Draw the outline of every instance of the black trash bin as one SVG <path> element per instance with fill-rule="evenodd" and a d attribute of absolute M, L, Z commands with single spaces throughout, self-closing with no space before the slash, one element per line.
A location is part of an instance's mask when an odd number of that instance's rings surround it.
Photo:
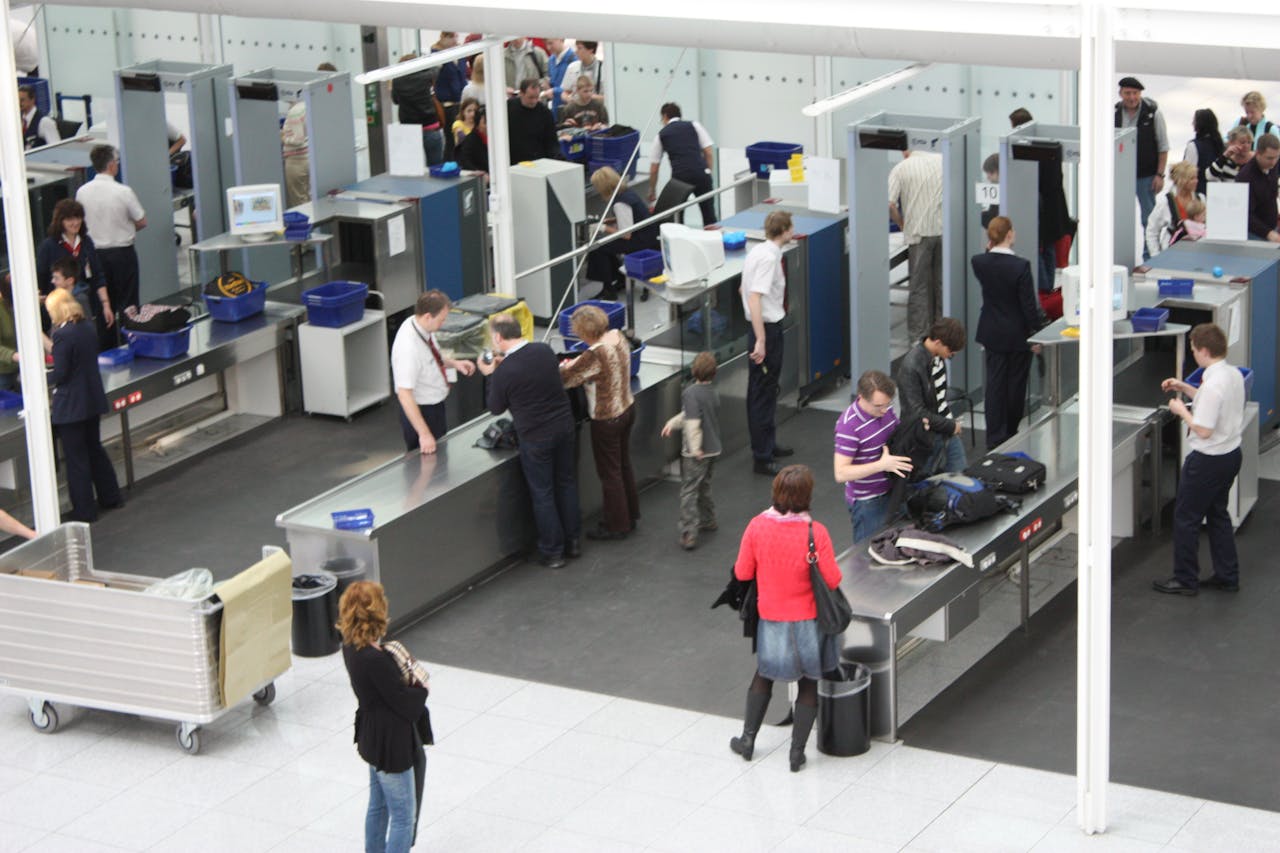
<path fill-rule="evenodd" d="M 335 557 L 323 561 L 319 567 L 321 571 L 333 574 L 337 580 L 336 597 L 340 601 L 342 595 L 349 586 L 356 581 L 364 579 L 365 573 L 364 561 L 358 558 L 348 557 Z"/>
<path fill-rule="evenodd" d="M 892 708 L 893 698 L 890 683 L 890 660 L 886 652 L 876 648 L 869 647 L 851 647 L 843 650 L 841 656 L 843 661 L 862 664 L 870 670 L 871 684 L 869 689 L 870 715 L 870 729 L 872 737 L 887 737 L 891 734 Z"/>
<path fill-rule="evenodd" d="M 859 755 L 868 751 L 870 747 L 869 689 L 871 678 L 869 670 L 861 664 L 844 662 L 840 664 L 842 681 L 823 679 L 818 682 L 818 748 L 823 754 L 844 757 Z"/>
<path fill-rule="evenodd" d="M 340 638 L 334 627 L 338 608 L 337 579 L 332 573 L 322 571 L 308 574 L 295 575 L 292 580 L 292 623 L 291 636 L 293 653 L 302 657 L 323 657 L 337 652 L 341 646 Z"/>

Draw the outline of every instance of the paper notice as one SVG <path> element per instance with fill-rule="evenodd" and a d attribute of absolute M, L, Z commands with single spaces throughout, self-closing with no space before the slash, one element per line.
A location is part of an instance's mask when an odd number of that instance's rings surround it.
<path fill-rule="evenodd" d="M 805 161 L 806 176 L 809 188 L 809 206 L 812 210 L 833 213 L 840 213 L 840 165 L 838 160 L 828 158 L 808 157 Z"/>
<path fill-rule="evenodd" d="M 388 250 L 389 256 L 393 257 L 406 251 L 407 244 L 406 239 L 405 215 L 401 214 L 392 218 L 388 222 Z"/>
<path fill-rule="evenodd" d="M 1243 183 L 1208 182 L 1208 195 L 1206 217 L 1207 239 L 1245 241 L 1248 237 L 1247 223 L 1248 215 L 1248 185 Z M 1161 197 L 1156 203 L 1168 203 Z"/>
<path fill-rule="evenodd" d="M 421 128 L 417 125 L 394 123 L 386 126 L 388 150 L 388 173 L 392 175 L 405 176 L 421 176 L 426 174 L 426 163 Z"/>

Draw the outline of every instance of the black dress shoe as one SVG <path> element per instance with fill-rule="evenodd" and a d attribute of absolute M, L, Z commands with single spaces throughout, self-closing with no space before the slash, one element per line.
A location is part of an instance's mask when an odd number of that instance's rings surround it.
<path fill-rule="evenodd" d="M 581 557 L 582 551 L 580 540 L 576 539 L 570 539 L 565 542 L 564 555 L 570 559 L 575 559 Z"/>
<path fill-rule="evenodd" d="M 538 556 L 538 562 L 543 566 L 550 569 L 560 569 L 566 567 L 566 562 L 563 556 L 559 555 L 549 555 L 543 554 Z"/>
<path fill-rule="evenodd" d="M 1207 579 L 1200 580 L 1199 583 L 1200 588 L 1204 588 L 1227 592 L 1238 592 L 1240 588 L 1238 582 L 1229 582 L 1214 575 Z"/>
<path fill-rule="evenodd" d="M 780 458 L 789 457 L 795 454 L 794 449 L 790 447 L 781 445 L 775 445 L 773 452 L 773 458 Z"/>
<path fill-rule="evenodd" d="M 1185 584 L 1176 578 L 1168 578 L 1170 579 L 1159 581 L 1154 581 L 1152 585 L 1155 590 L 1162 593 L 1178 595 L 1195 596 L 1199 593 L 1197 588 Z"/>
<path fill-rule="evenodd" d="M 591 529 L 586 532 L 586 538 L 597 541 L 607 541 L 620 540 L 627 537 L 629 531 L 613 532 L 602 526 L 598 526 L 595 528 Z"/>
<path fill-rule="evenodd" d="M 772 476 L 776 475 L 781 469 L 779 465 L 772 461 L 762 461 L 756 460 L 753 469 L 756 474 Z"/>

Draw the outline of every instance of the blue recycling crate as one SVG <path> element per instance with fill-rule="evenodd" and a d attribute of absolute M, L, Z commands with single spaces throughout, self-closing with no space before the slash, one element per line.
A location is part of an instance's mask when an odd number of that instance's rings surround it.
<path fill-rule="evenodd" d="M 751 171 L 758 176 L 767 178 L 772 170 L 787 168 L 791 155 L 803 152 L 803 145 L 790 143 L 763 141 L 747 146 L 746 153 Z"/>

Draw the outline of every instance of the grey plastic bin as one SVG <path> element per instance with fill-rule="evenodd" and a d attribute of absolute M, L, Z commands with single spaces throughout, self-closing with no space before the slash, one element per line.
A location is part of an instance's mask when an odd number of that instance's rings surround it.
<path fill-rule="evenodd" d="M 872 677 L 866 666 L 843 661 L 840 665 L 843 680 L 836 681 L 821 679 L 818 684 L 818 750 L 826 755 L 846 757 L 864 754 L 870 747 L 869 689 Z"/>
<path fill-rule="evenodd" d="M 341 646 L 340 638 L 334 627 L 337 620 L 338 580 L 332 572 L 318 571 L 306 574 L 295 575 L 292 580 L 292 621 L 291 636 L 293 653 L 301 657 L 323 657 L 337 652 Z"/>

